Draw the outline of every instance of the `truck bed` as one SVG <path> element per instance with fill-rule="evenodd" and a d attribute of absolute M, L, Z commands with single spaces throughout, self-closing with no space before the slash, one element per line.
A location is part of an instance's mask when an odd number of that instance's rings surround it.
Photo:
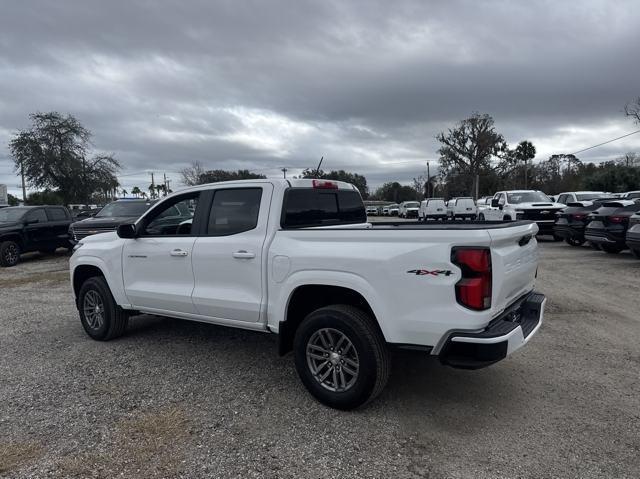
<path fill-rule="evenodd" d="M 392 229 L 413 230 L 464 230 L 501 229 L 526 225 L 533 223 L 532 221 L 512 221 L 508 222 L 502 221 L 467 221 L 427 222 L 396 222 L 392 221 L 378 222 L 371 223 L 371 229 L 382 230 Z"/>

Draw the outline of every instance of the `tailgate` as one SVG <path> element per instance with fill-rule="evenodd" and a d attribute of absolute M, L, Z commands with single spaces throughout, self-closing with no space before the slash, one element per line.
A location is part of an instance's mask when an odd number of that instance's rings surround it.
<path fill-rule="evenodd" d="M 488 230 L 491 240 L 492 265 L 493 277 L 492 300 L 492 309 L 498 314 L 514 301 L 526 293 L 532 290 L 534 286 L 538 260 L 537 242 L 535 236 L 538 231 L 538 226 L 534 223 L 506 228 Z"/>

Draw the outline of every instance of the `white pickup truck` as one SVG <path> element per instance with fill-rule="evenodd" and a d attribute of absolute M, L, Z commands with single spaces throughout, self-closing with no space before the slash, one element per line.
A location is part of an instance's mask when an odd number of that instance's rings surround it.
<path fill-rule="evenodd" d="M 335 408 L 350 409 L 370 401 L 384 388 L 390 369 L 389 348 L 400 347 L 422 351 L 453 367 L 474 369 L 496 363 L 528 342 L 542 323 L 545 297 L 533 291 L 537 268 L 536 224 L 527 222 L 481 224 L 367 223 L 364 205 L 357 189 L 348 183 L 322 180 L 251 180 L 203 185 L 177 192 L 160 201 L 135 222 L 119 226 L 117 232 L 97 234 L 80 240 L 71 258 L 71 281 L 82 325 L 91 338 L 107 341 L 123 334 L 130 316 L 148 314 L 186 319 L 277 334 L 280 354 L 293 350 L 296 368 L 304 385 L 320 401 Z M 191 212 L 188 216 L 175 215 L 174 211 Z"/>

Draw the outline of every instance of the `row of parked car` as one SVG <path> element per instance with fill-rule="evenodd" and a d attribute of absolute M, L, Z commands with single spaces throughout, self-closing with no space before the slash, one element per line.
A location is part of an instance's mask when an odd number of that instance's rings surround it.
<path fill-rule="evenodd" d="M 27 206 L 9 207 L 0 209 L 0 266 L 7 267 L 18 264 L 21 254 L 38 251 L 44 254 L 51 254 L 59 248 L 71 249 L 81 239 L 89 235 L 116 230 L 118 226 L 142 215 L 154 202 L 142 199 L 121 199 L 108 204 L 102 208 L 82 212 L 78 215 L 73 215 L 69 209 L 63 206 Z M 189 212 L 174 212 L 182 220 L 189 216 Z"/>
<path fill-rule="evenodd" d="M 619 253 L 628 247 L 635 256 L 640 258 L 640 191 L 613 194 L 605 192 L 583 191 L 562 193 L 553 198 L 539 191 L 528 190 L 499 191 L 493 196 L 480 198 L 476 203 L 471 197 L 453 198 L 447 201 L 442 198 L 429 198 L 420 202 L 412 201 L 382 207 L 368 206 L 367 214 L 390 216 L 396 215 L 402 218 L 416 218 L 420 221 L 441 220 L 452 220 L 505 221 L 528 220 L 536 222 L 541 235 L 549 235 L 558 241 L 564 240 L 572 246 L 580 246 L 588 242 L 595 248 L 611 253 Z"/>

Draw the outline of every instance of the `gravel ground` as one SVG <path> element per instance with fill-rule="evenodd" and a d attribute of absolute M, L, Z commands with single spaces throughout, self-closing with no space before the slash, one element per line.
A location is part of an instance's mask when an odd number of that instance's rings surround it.
<path fill-rule="evenodd" d="M 391 380 L 385 392 L 367 408 L 349 414 L 329 409 L 312 400 L 298 381 L 291 356 L 278 358 L 273 336 L 177 320 L 143 317 L 133 320 L 126 336 L 108 343 L 93 342 L 83 332 L 73 305 L 66 273 L 68 259 L 65 255 L 43 258 L 36 254 L 15 268 L 0 270 L 0 476 L 16 478 L 65 477 L 99 478 L 212 477 L 322 478 L 327 477 L 433 478 L 560 477 L 638 477 L 640 469 L 640 320 L 639 309 L 640 263 L 626 254 L 612 255 L 557 243 L 541 243 L 542 258 L 538 286 L 549 298 L 546 320 L 537 337 L 525 348 L 499 364 L 480 371 L 461 371 L 446 367 L 418 353 L 395 353 Z"/>

